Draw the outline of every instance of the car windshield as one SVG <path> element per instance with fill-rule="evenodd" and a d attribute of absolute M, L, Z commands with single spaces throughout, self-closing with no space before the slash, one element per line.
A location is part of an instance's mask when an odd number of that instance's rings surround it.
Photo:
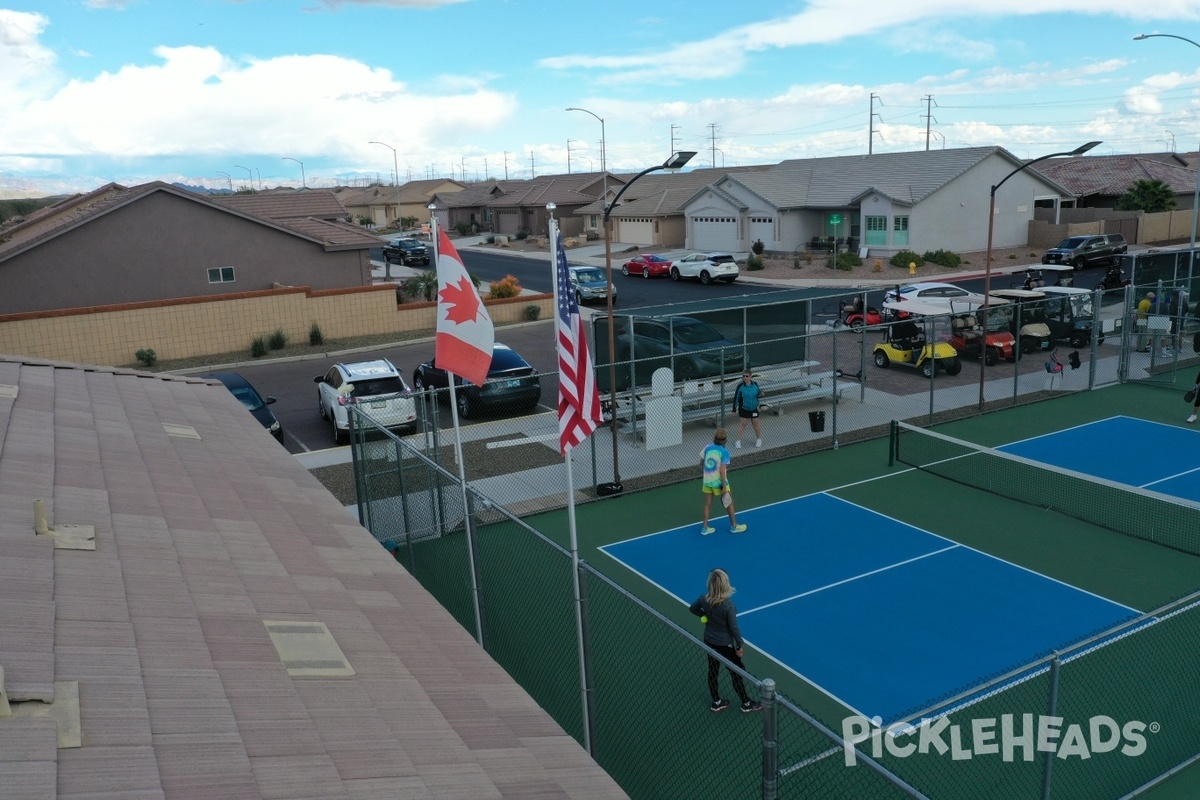
<path fill-rule="evenodd" d="M 675 337 L 681 342 L 687 344 L 702 344 L 721 341 L 724 337 L 712 327 L 704 323 L 698 322 L 681 322 L 676 320 L 673 327 Z"/>
<path fill-rule="evenodd" d="M 230 388 L 231 393 L 251 412 L 265 406 L 259 394 L 252 388 L 248 386 Z"/>
<path fill-rule="evenodd" d="M 395 375 L 394 377 L 376 378 L 361 380 L 353 382 L 352 396 L 359 397 L 402 393 L 407 392 L 408 388 L 401 377 Z"/>
<path fill-rule="evenodd" d="M 1012 310 L 1011 306 L 1005 305 L 999 306 L 989 306 L 987 310 L 987 324 L 986 328 L 988 332 L 1004 332 L 1010 330 Z"/>
<path fill-rule="evenodd" d="M 1056 249 L 1075 249 L 1081 246 L 1086 241 L 1088 237 L 1078 237 L 1069 237 L 1058 244 Z"/>
<path fill-rule="evenodd" d="M 1092 298 L 1090 294 L 1082 294 L 1078 295 L 1072 295 L 1066 298 L 1069 303 L 1072 316 L 1076 318 L 1089 318 L 1093 317 Z"/>
<path fill-rule="evenodd" d="M 578 270 L 574 273 L 578 282 L 583 283 L 603 283 L 605 279 L 604 273 L 597 269 L 588 269 L 586 270 Z"/>

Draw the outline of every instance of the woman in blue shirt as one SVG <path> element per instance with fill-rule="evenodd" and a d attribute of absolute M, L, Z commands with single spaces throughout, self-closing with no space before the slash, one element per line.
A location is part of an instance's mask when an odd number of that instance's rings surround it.
<path fill-rule="evenodd" d="M 760 410 L 766 406 L 762 401 L 762 392 L 757 383 L 753 381 L 751 373 L 747 370 L 742 376 L 743 382 L 734 390 L 733 409 L 739 416 L 738 430 L 734 448 L 741 448 L 741 442 L 742 434 L 748 421 L 752 423 L 756 437 L 755 447 L 762 447 L 760 420 Z"/>

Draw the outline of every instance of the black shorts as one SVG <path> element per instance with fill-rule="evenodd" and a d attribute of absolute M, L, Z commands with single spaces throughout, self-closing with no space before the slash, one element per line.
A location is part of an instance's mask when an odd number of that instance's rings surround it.
<path fill-rule="evenodd" d="M 759 417 L 759 411 L 757 410 L 752 411 L 742 408 L 738 410 L 739 417 L 746 419 L 754 419 Z"/>

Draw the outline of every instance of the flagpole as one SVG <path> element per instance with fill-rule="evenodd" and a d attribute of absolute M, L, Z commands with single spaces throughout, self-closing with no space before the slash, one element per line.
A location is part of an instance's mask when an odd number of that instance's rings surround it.
<path fill-rule="evenodd" d="M 449 401 L 452 417 L 452 423 L 454 431 L 454 446 L 460 481 L 464 514 L 464 531 L 466 536 L 469 567 L 469 574 L 472 590 L 472 598 L 477 642 L 483 647 L 484 639 L 480 603 L 480 588 L 477 574 L 474 547 L 474 528 L 469 503 L 456 398 L 455 375 L 448 371 Z M 434 263 L 436 266 L 439 255 L 436 214 L 431 214 L 431 236 L 434 249 Z"/>
<path fill-rule="evenodd" d="M 589 688 L 590 682 L 585 649 L 583 602 L 581 591 L 576 516 L 574 498 L 573 475 L 573 467 L 570 447 L 564 453 L 564 464 L 566 468 L 567 505 L 576 625 L 583 723 L 583 746 L 588 753 L 592 753 L 590 737 L 590 697 Z M 552 216 L 549 222 L 550 234 L 550 251 L 554 274 L 557 276 L 557 261 L 559 230 L 556 220 Z M 555 307 L 557 311 L 560 287 L 556 276 L 554 283 Z M 556 343 L 558 336 L 557 323 L 555 330 Z"/>

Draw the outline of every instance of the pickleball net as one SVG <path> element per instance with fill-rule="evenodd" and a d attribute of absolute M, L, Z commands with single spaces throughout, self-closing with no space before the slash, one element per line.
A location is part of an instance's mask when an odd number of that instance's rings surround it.
<path fill-rule="evenodd" d="M 954 482 L 1037 507 L 1051 510 L 1132 537 L 1149 541 L 1194 555 L 1200 555 L 1200 507 L 1183 499 L 1057 467 L 1049 467 L 1036 461 L 894 420 L 891 427 L 890 460 Z"/>

